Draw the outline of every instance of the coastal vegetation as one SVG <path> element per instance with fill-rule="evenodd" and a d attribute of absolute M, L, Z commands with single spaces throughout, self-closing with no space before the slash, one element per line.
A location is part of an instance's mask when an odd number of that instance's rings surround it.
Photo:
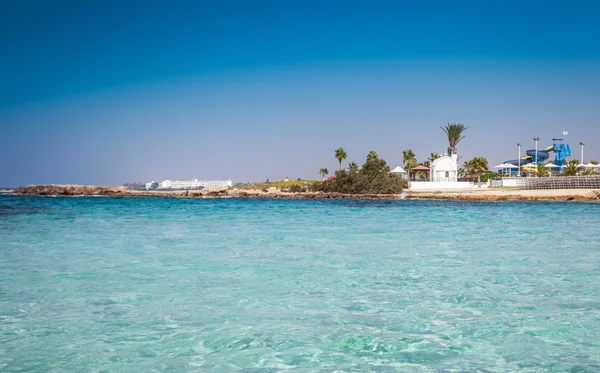
<path fill-rule="evenodd" d="M 339 170 L 343 169 L 342 168 L 342 161 L 346 159 L 347 159 L 347 155 L 346 150 L 341 147 L 335 151 L 335 158 L 338 160 L 339 164 Z"/>
<path fill-rule="evenodd" d="M 447 136 L 448 140 L 448 153 L 449 155 L 457 153 L 457 146 L 460 141 L 465 138 L 462 133 L 469 128 L 460 123 L 448 123 L 445 127 L 441 127 L 441 128 Z"/>
<path fill-rule="evenodd" d="M 478 184 L 481 184 L 481 177 L 488 169 L 488 160 L 484 157 L 474 157 L 474 158 L 464 163 L 464 169 L 465 175 L 472 181 L 477 180 Z"/>
<path fill-rule="evenodd" d="M 408 150 L 403 150 L 403 157 L 404 167 L 407 174 L 408 180 L 412 174 L 412 168 L 413 168 L 417 165 L 417 161 L 416 156 L 412 149 L 406 149 Z"/>
<path fill-rule="evenodd" d="M 395 174 L 390 173 L 390 169 L 385 160 L 381 159 L 375 151 L 371 151 L 367 156 L 365 162 L 361 168 L 355 167 L 354 165 L 347 170 L 342 169 L 336 172 L 334 180 L 327 180 L 311 184 L 311 190 L 317 192 L 333 193 L 356 194 L 397 194 L 407 187 L 407 181 L 399 176 Z"/>
<path fill-rule="evenodd" d="M 126 183 L 122 185 L 125 189 L 130 190 L 145 190 L 145 184 L 140 182 L 129 182 L 131 183 Z"/>
<path fill-rule="evenodd" d="M 328 173 L 329 175 L 329 172 L 327 168 L 322 168 L 319 170 L 319 174 L 322 176 L 322 180 L 324 180 L 325 177 Z"/>
<path fill-rule="evenodd" d="M 431 151 L 430 156 L 427 161 L 429 162 L 429 164 L 433 163 L 434 161 L 440 157 L 440 155 L 438 153 L 432 152 Z"/>

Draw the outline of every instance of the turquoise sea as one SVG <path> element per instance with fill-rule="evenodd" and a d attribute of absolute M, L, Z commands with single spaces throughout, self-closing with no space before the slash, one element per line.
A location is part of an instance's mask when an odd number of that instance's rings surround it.
<path fill-rule="evenodd" d="M 0 372 L 423 372 L 600 372 L 600 203 L 505 202 L 487 203 L 417 201 L 292 200 L 92 198 L 53 198 L 0 196 Z"/>

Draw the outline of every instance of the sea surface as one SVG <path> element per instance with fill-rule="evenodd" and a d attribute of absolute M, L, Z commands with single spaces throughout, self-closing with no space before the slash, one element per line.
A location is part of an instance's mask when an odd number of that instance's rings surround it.
<path fill-rule="evenodd" d="M 600 372 L 600 204 L 553 202 L 451 202 L 417 201 L 184 199 L 140 198 L 57 198 L 0 196 L 0 372 L 9 372 L 465 372 Z"/>

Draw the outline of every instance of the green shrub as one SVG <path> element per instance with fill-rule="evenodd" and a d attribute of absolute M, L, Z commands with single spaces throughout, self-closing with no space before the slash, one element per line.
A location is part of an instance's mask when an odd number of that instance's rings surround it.
<path fill-rule="evenodd" d="M 487 182 L 488 180 L 497 178 L 499 175 L 496 173 L 485 173 L 481 175 L 481 181 L 483 182 Z"/>
<path fill-rule="evenodd" d="M 408 186 L 406 180 L 395 174 L 389 173 L 390 169 L 385 160 L 380 159 L 376 156 L 369 156 L 360 171 L 352 171 L 348 172 L 345 170 L 336 171 L 334 179 L 315 183 L 311 185 L 311 191 L 332 192 L 350 194 L 398 194 Z"/>
<path fill-rule="evenodd" d="M 294 184 L 289 187 L 289 192 L 298 193 L 306 192 L 306 188 L 298 184 Z"/>

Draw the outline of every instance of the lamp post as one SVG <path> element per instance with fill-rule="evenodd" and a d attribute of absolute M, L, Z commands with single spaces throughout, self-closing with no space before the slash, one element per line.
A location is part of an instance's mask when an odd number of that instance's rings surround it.
<path fill-rule="evenodd" d="M 581 142 L 580 141 L 581 149 L 581 160 L 580 164 L 584 164 L 584 149 L 585 143 Z"/>
<path fill-rule="evenodd" d="M 537 170 L 538 172 L 538 167 L 537 169 L 538 163 L 538 141 L 541 139 L 538 137 L 533 138 L 534 142 L 535 140 L 535 165 L 536 177 L 538 177 L 539 176 Z"/>
<path fill-rule="evenodd" d="M 519 143 L 517 143 L 518 149 L 518 176 L 521 176 L 521 144 Z"/>

